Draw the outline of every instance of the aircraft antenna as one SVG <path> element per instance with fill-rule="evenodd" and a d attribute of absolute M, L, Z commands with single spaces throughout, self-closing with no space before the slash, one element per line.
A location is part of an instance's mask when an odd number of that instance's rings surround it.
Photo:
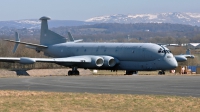
<path fill-rule="evenodd" d="M 130 41 L 130 35 L 127 35 L 128 41 Z"/>

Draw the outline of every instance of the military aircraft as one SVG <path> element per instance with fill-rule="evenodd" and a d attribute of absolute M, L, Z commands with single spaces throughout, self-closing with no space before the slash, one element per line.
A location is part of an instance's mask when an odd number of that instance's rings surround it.
<path fill-rule="evenodd" d="M 179 62 L 182 62 L 187 61 L 187 58 L 195 58 L 194 54 L 193 56 L 192 54 L 191 56 L 190 49 L 187 49 L 186 54 L 175 55 L 175 57 L 174 55 L 175 59 Z"/>
<path fill-rule="evenodd" d="M 37 58 L 23 57 L 19 58 L 15 57 L 0 57 L 0 61 L 5 62 L 17 62 L 23 64 L 32 64 L 36 62 L 43 62 L 54 63 L 68 67 L 72 68 L 72 70 L 68 71 L 68 75 L 80 75 L 78 68 L 90 69 L 113 70 L 111 71 L 120 70 L 126 70 L 126 75 L 134 74 L 138 71 L 149 71 L 160 70 L 158 74 L 165 74 L 165 70 L 170 70 L 176 68 L 178 64 L 176 59 L 167 47 L 160 45 L 152 43 L 89 43 L 79 42 L 83 40 L 75 40 L 70 33 L 68 33 L 70 41 L 68 43 L 66 38 L 48 29 L 48 23 L 49 17 L 44 16 L 40 18 L 41 22 L 40 44 L 36 44 L 24 42 L 20 41 L 18 33 L 16 33 L 16 40 L 4 40 L 16 43 L 13 52 L 15 52 L 17 48 L 18 44 L 25 44 L 29 48 L 34 49 L 38 52 L 45 52 L 43 54 L 52 58 Z"/>

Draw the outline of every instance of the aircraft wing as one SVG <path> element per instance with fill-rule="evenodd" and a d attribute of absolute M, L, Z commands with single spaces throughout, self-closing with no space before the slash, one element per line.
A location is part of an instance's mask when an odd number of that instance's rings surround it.
<path fill-rule="evenodd" d="M 101 56 L 88 55 L 85 55 L 81 56 L 74 56 L 70 57 L 56 58 L 37 58 L 21 57 L 18 58 L 14 57 L 0 57 L 0 62 L 8 62 L 15 63 L 28 64 L 32 64 L 36 62 L 40 62 L 53 63 L 59 64 L 63 65 L 63 64 L 67 66 L 76 65 L 76 66 L 86 64 L 84 65 L 90 66 L 99 67 L 103 66 L 104 62 L 104 57 L 107 61 L 108 59 L 110 60 L 109 56 L 105 56 L 101 57 Z M 108 61 L 108 62 L 112 62 L 113 63 L 108 63 L 109 68 L 110 67 L 113 67 L 116 63 L 112 61 Z M 111 60 L 113 60 L 112 58 Z"/>
<path fill-rule="evenodd" d="M 36 58 L 22 57 L 18 58 L 12 57 L 0 57 L 0 62 L 10 62 L 15 63 L 15 62 L 23 64 L 32 64 L 36 62 L 40 62 L 55 63 L 85 63 L 89 62 L 87 63 L 91 62 L 91 59 L 90 58 L 84 57 L 74 56 L 74 57 L 58 58 Z"/>

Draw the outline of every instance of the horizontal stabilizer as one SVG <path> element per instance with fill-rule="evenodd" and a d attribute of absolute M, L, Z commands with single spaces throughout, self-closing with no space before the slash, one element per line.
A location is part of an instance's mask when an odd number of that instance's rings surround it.
<path fill-rule="evenodd" d="M 12 42 L 20 44 L 28 45 L 33 46 L 40 48 L 48 48 L 48 46 L 36 44 L 31 43 L 23 42 L 13 40 L 3 39 L 6 41 Z"/>

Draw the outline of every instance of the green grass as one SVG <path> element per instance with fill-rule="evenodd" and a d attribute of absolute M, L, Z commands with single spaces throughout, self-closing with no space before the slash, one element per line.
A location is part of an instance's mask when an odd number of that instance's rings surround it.
<path fill-rule="evenodd" d="M 64 93 L 42 92 L 20 91 L 0 91 L 0 112 L 22 112 L 26 111 L 31 112 L 52 112 L 56 111 L 67 112 L 94 112 L 129 112 L 133 111 L 146 112 L 175 112 L 173 111 L 180 112 L 196 112 L 200 110 L 200 98 L 190 97 L 167 96 L 145 95 L 133 95 L 111 94 L 100 94 L 78 93 Z"/>

